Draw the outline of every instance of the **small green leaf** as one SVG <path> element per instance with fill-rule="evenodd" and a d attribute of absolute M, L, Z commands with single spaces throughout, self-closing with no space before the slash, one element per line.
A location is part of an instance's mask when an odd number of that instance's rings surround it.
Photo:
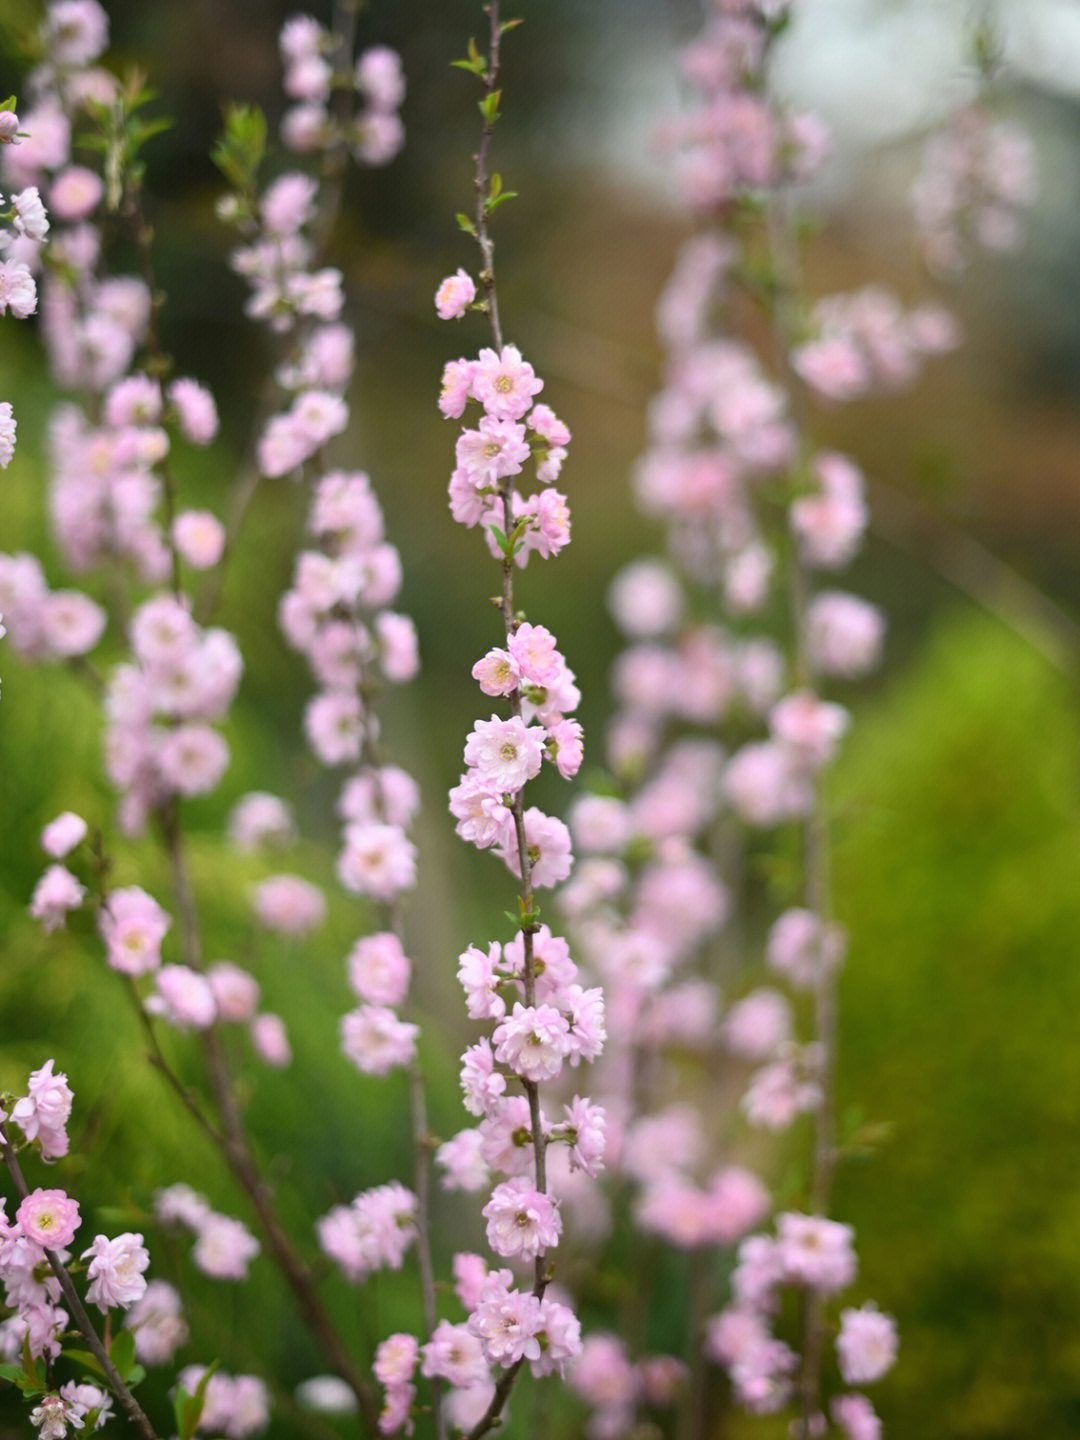
<path fill-rule="evenodd" d="M 134 1366 L 135 1346 L 135 1336 L 133 1330 L 121 1327 L 116 1333 L 111 1344 L 109 1353 L 111 1359 L 122 1379 L 128 1382 L 131 1370 Z"/>
<path fill-rule="evenodd" d="M 510 191 L 504 191 L 494 198 L 490 198 L 485 201 L 485 209 L 489 214 L 494 211 L 497 207 L 506 201 L 517 197 L 518 192 Z"/>
<path fill-rule="evenodd" d="M 0 111 L 15 111 L 17 102 L 16 96 L 12 95 L 0 103 Z"/>
<path fill-rule="evenodd" d="M 476 229 L 475 224 L 465 212 L 458 212 L 455 217 L 459 228 L 466 233 L 473 235 L 476 233 Z"/>
<path fill-rule="evenodd" d="M 522 24 L 523 18 L 515 18 L 500 23 L 499 30 L 500 35 L 504 34 Z"/>
<path fill-rule="evenodd" d="M 90 1352 L 79 1349 L 64 1348 L 63 1353 L 64 1357 L 77 1362 L 100 1376 L 104 1376 L 105 1372 L 98 1358 Z"/>
<path fill-rule="evenodd" d="M 207 1384 L 220 1363 L 216 1360 L 207 1368 L 193 1394 L 188 1394 L 179 1386 L 174 1399 L 174 1410 L 177 1422 L 178 1440 L 193 1440 L 204 1407 Z"/>
<path fill-rule="evenodd" d="M 498 108 L 501 97 L 501 90 L 492 90 L 477 104 L 485 123 L 489 126 L 494 124 L 498 117 L 499 112 Z"/>

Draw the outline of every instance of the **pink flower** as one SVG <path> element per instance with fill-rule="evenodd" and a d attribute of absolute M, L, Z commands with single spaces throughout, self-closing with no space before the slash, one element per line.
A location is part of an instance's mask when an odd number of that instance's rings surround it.
<path fill-rule="evenodd" d="M 492 696 L 505 696 L 517 689 L 521 676 L 520 668 L 510 652 L 499 648 L 490 651 L 474 665 L 471 672 L 485 694 Z"/>
<path fill-rule="evenodd" d="M 804 1285 L 826 1294 L 833 1294 L 849 1285 L 855 1278 L 856 1266 L 852 1227 L 818 1216 L 787 1212 L 777 1217 L 777 1256 L 787 1283 Z"/>
<path fill-rule="evenodd" d="M 381 1006 L 363 1005 L 343 1016 L 340 1027 L 343 1053 L 363 1072 L 381 1076 L 400 1066 L 408 1065 L 415 1057 L 419 1026 L 399 1020 L 392 1010 Z"/>
<path fill-rule="evenodd" d="M 106 944 L 108 964 L 121 973 L 136 976 L 155 970 L 161 964 L 161 943 L 171 923 L 170 918 L 154 899 L 139 887 L 131 886 L 111 893 L 99 915 L 99 928 Z"/>
<path fill-rule="evenodd" d="M 520 472 L 530 453 L 525 437 L 524 426 L 509 419 L 501 419 L 486 415 L 478 421 L 478 428 L 464 430 L 458 439 L 455 452 L 458 468 L 476 485 L 496 487 L 501 479 L 512 477 Z"/>
<path fill-rule="evenodd" d="M 514 716 L 504 720 L 493 714 L 490 721 L 478 720 L 467 738 L 464 754 L 466 764 L 475 768 L 481 780 L 502 794 L 515 793 L 540 772 L 543 756 L 543 744 L 547 734 L 542 727 L 527 726 L 521 718 Z"/>
<path fill-rule="evenodd" d="M 444 1171 L 442 1182 L 444 1188 L 452 1190 L 457 1189 L 474 1193 L 486 1187 L 490 1179 L 490 1169 L 481 1153 L 482 1137 L 478 1129 L 468 1129 L 462 1131 L 439 1147 L 435 1155 L 436 1162 Z"/>
<path fill-rule="evenodd" d="M 15 1216 L 22 1236 L 45 1249 L 59 1250 L 70 1244 L 80 1223 L 79 1204 L 59 1189 L 36 1189 L 21 1201 Z"/>
<path fill-rule="evenodd" d="M 85 837 L 88 831 L 87 823 L 79 816 L 69 811 L 60 815 L 45 828 L 41 837 L 42 848 L 52 857 L 59 859 L 70 853 Z"/>
<path fill-rule="evenodd" d="M 46 870 L 36 886 L 32 896 L 29 909 L 31 916 L 41 922 L 47 933 L 64 925 L 68 911 L 79 907 L 86 895 L 85 889 L 73 874 L 62 865 L 53 865 Z"/>
<path fill-rule="evenodd" d="M 480 1301 L 468 1320 L 469 1329 L 479 1338 L 487 1361 L 493 1365 L 507 1367 L 522 1359 L 539 1360 L 541 1353 L 539 1338 L 542 1322 L 540 1302 L 531 1294 L 511 1288 L 513 1277 L 508 1269 L 490 1272 L 483 1287 Z"/>
<path fill-rule="evenodd" d="M 151 1013 L 159 1013 L 179 1028 L 207 1029 L 215 1021 L 217 1010 L 213 989 L 207 977 L 183 965 L 165 965 L 155 974 L 156 992 L 146 1003 Z"/>
<path fill-rule="evenodd" d="M 230 813 L 228 824 L 229 837 L 240 849 L 252 849 L 267 843 L 281 844 L 291 838 L 294 826 L 290 810 L 282 799 L 264 792 L 251 792 L 239 800 Z"/>
<path fill-rule="evenodd" d="M 90 1282 L 87 1292 L 87 1299 L 104 1313 L 114 1307 L 127 1308 L 143 1296 L 148 1285 L 142 1275 L 149 1265 L 149 1255 L 143 1243 L 143 1235 L 136 1233 L 125 1233 L 111 1240 L 103 1235 L 98 1235 L 90 1248 L 82 1253 L 82 1260 L 91 1257 L 86 1276 Z"/>
<path fill-rule="evenodd" d="M 891 1367 L 895 1360 L 897 1348 L 897 1330 L 894 1318 L 879 1311 L 871 1302 L 858 1309 L 846 1309 L 840 1313 L 841 1326 L 836 1345 L 841 1374 L 845 1382 L 850 1385 L 873 1383 L 882 1377 Z"/>
<path fill-rule="evenodd" d="M 527 1261 L 557 1245 L 562 1227 L 557 1207 L 548 1195 L 536 1189 L 528 1178 L 519 1176 L 497 1186 L 482 1212 L 487 1221 L 487 1240 L 494 1252 L 505 1258 L 516 1256 Z"/>
<path fill-rule="evenodd" d="M 176 516 L 173 523 L 173 540 L 180 555 L 193 569 L 202 570 L 211 568 L 219 562 L 224 551 L 225 531 L 220 521 L 210 511 L 185 511 Z"/>
<path fill-rule="evenodd" d="M 489 347 L 480 351 L 472 386 L 472 393 L 483 405 L 487 414 L 497 420 L 515 421 L 521 419 L 532 406 L 533 398 L 543 387 L 543 381 L 536 377 L 531 366 L 523 360 L 517 346 L 507 345 L 497 354 Z"/>
<path fill-rule="evenodd" d="M 524 814 L 525 839 L 529 857 L 531 882 L 536 888 L 549 888 L 558 884 L 569 876 L 572 866 L 571 842 L 568 830 L 561 820 L 546 815 L 534 806 Z M 517 837 L 513 829 L 509 829 L 500 839 L 498 851 L 512 873 L 520 876 L 520 864 L 517 851 Z"/>
<path fill-rule="evenodd" d="M 195 1265 L 207 1275 L 217 1279 L 246 1280 L 250 1262 L 260 1251 L 259 1243 L 242 1222 L 226 1215 L 211 1212 L 200 1224 L 196 1243 L 192 1251 L 192 1259 Z"/>
<path fill-rule="evenodd" d="M 251 1022 L 250 1031 L 253 1047 L 263 1062 L 274 1068 L 286 1068 L 291 1063 L 292 1055 L 284 1022 L 278 1015 L 270 1013 L 263 1013 L 255 1016 Z"/>
<path fill-rule="evenodd" d="M 55 1159 L 67 1154 L 69 1146 L 66 1128 L 71 1112 L 73 1096 L 67 1084 L 66 1074 L 53 1074 L 54 1060 L 50 1058 L 36 1071 L 31 1073 L 28 1084 L 28 1095 L 17 1100 L 11 1111 L 11 1119 L 19 1126 L 28 1142 L 38 1141 L 43 1159 Z"/>
<path fill-rule="evenodd" d="M 253 898 L 253 907 L 257 920 L 265 927 L 287 935 L 302 936 L 319 927 L 326 918 L 326 902 L 322 890 L 307 881 L 292 874 L 281 874 L 265 880 L 256 888 Z"/>
<path fill-rule="evenodd" d="M 832 1401 L 831 1407 L 834 1420 L 845 1430 L 850 1440 L 881 1440 L 882 1430 L 881 1421 L 866 1397 L 860 1394 L 853 1393 L 835 1396 Z"/>
<path fill-rule="evenodd" d="M 183 435 L 192 443 L 200 446 L 209 444 L 216 436 L 219 422 L 215 403 L 212 394 L 195 380 L 185 377 L 181 377 L 171 382 L 168 388 L 168 398 L 176 410 L 178 422 Z"/>
<path fill-rule="evenodd" d="M 231 1023 L 245 1023 L 254 1017 L 258 1005 L 259 984 L 245 969 L 226 961 L 220 961 L 211 966 L 206 975 L 212 994 L 219 1020 Z"/>
<path fill-rule="evenodd" d="M 443 1319 L 435 1329 L 429 1342 L 423 1347 L 421 1373 L 428 1378 L 439 1376 L 458 1388 L 466 1388 L 487 1379 L 488 1369 L 479 1340 L 464 1324 L 455 1325 Z"/>
<path fill-rule="evenodd" d="M 562 1012 L 549 1005 L 527 1007 L 517 1002 L 510 1016 L 501 1020 L 494 1031 L 495 1058 L 524 1078 L 536 1082 L 553 1079 L 560 1073 L 564 1060 L 570 1051 L 569 1022 Z"/>
<path fill-rule="evenodd" d="M 370 895 L 377 899 L 390 900 L 415 883 L 416 865 L 416 849 L 398 825 L 354 823 L 345 827 L 345 847 L 338 858 L 337 873 L 344 887 L 354 893 Z"/>
<path fill-rule="evenodd" d="M 438 314 L 444 320 L 461 318 L 476 297 L 476 286 L 467 272 L 459 268 L 455 275 L 446 277 L 440 284 L 436 292 L 435 303 Z"/>
<path fill-rule="evenodd" d="M 176 1350 L 188 1339 L 188 1327 L 182 1316 L 181 1299 L 176 1290 L 165 1280 L 153 1280 L 147 1283 L 142 1296 L 134 1301 L 125 1319 L 125 1326 L 134 1331 L 136 1358 L 146 1365 L 166 1364 L 171 1360 Z"/>
<path fill-rule="evenodd" d="M 349 983 L 360 999 L 372 1005 L 395 1006 L 402 1003 L 407 993 L 410 975 L 410 964 L 396 935 L 390 932 L 383 932 L 362 938 L 356 943 L 347 960 Z"/>

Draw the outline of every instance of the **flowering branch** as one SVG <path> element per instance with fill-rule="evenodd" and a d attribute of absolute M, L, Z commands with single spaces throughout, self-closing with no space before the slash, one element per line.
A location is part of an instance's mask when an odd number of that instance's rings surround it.
<path fill-rule="evenodd" d="M 68 1271 L 53 1249 L 43 1246 L 44 1254 L 70 1308 L 71 1315 L 113 1390 L 132 1422 L 146 1440 L 158 1440 L 155 1430 L 110 1357 L 84 1307 Z M 26 1200 L 31 1193 L 8 1137 L 4 1123 L 0 1120 L 0 1153 L 9 1172 L 20 1200 Z"/>

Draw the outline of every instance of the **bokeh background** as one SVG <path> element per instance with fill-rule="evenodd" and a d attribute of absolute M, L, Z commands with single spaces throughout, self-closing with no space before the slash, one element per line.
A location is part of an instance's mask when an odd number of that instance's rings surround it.
<path fill-rule="evenodd" d="M 874 1396 L 889 1435 L 927 1440 L 1063 1440 L 1080 1432 L 1080 753 L 1076 678 L 1080 647 L 1080 4 L 1018 0 L 993 7 L 1011 77 L 997 102 L 1035 137 L 1041 191 L 1019 250 L 976 260 L 942 296 L 961 319 L 964 343 L 910 391 L 819 414 L 819 439 L 850 451 L 869 477 L 873 535 L 847 582 L 887 611 L 890 634 L 882 674 L 848 697 L 856 718 L 836 779 L 835 904 L 853 939 L 841 986 L 841 1101 L 890 1126 L 890 1138 L 866 1164 L 842 1172 L 834 1212 L 857 1227 L 862 1290 L 899 1319 L 902 1358 Z M 575 435 L 565 475 L 575 539 L 555 567 L 530 566 L 522 585 L 529 611 L 558 634 L 584 689 L 582 719 L 597 756 L 616 637 L 603 598 L 616 567 L 663 538 L 634 512 L 629 485 L 659 367 L 652 307 L 689 225 L 650 134 L 680 103 L 675 54 L 701 23 L 694 0 L 519 0 L 526 26 L 508 39 L 496 166 L 521 197 L 498 212 L 498 268 L 503 318 Z M 424 676 L 384 708 L 386 748 L 417 775 L 429 801 L 407 934 L 418 964 L 435 1130 L 458 1129 L 454 963 L 464 945 L 502 932 L 490 861 L 454 841 L 443 799 L 477 708 L 469 666 L 494 639 L 493 568 L 445 508 L 453 435 L 434 407 L 443 362 L 482 343 L 476 319 L 441 326 L 430 301 L 439 278 L 474 258 L 452 215 L 467 204 L 477 120 L 471 79 L 448 65 L 483 23 L 475 0 L 369 0 L 362 39 L 398 47 L 409 79 L 406 151 L 386 170 L 351 177 L 339 235 L 360 356 L 341 459 L 370 471 L 407 577 L 400 605 L 419 625 Z M 101 1216 L 137 1217 L 154 1185 L 199 1174 L 218 1207 L 241 1213 L 224 1174 L 143 1061 L 136 1031 L 84 928 L 46 939 L 24 914 L 42 863 L 36 835 L 63 808 L 108 817 L 95 706 L 67 673 L 30 668 L 4 647 L 0 715 L 0 1084 L 14 1089 L 50 1053 L 75 1088 L 79 1153 L 62 1175 Z M 244 291 L 227 266 L 228 235 L 213 214 L 221 182 L 207 158 L 227 98 L 280 110 L 276 31 L 295 5 L 234 0 L 109 0 L 115 65 L 142 64 L 177 124 L 147 151 L 167 349 L 217 393 L 224 437 L 182 475 L 186 502 L 221 509 L 245 451 L 265 349 L 240 314 Z M 976 8 L 959 0 L 802 0 L 781 57 L 780 83 L 804 105 L 820 106 L 835 135 L 835 163 L 812 198 L 819 221 L 806 272 L 820 294 L 881 281 L 913 303 L 931 292 L 915 256 L 906 198 L 923 138 L 971 83 L 966 46 Z M 238 632 L 248 669 L 229 735 L 235 758 L 220 796 L 190 806 L 197 876 L 221 954 L 255 957 L 245 895 L 266 867 L 222 865 L 221 817 L 246 789 L 271 788 L 296 803 L 305 838 L 295 867 L 333 887 L 333 789 L 298 741 L 308 680 L 272 623 L 303 525 L 305 496 L 283 482 L 264 486 L 226 592 L 222 623 Z M 261 1084 L 250 1111 L 293 1222 L 410 1166 L 403 1080 L 368 1081 L 333 1051 L 337 1017 L 348 1004 L 340 962 L 364 918 L 338 894 L 318 946 L 260 941 L 256 964 L 268 1006 L 289 1015 L 297 1065 Z M 320 1366 L 267 1265 L 244 1290 L 198 1281 L 180 1249 L 163 1261 L 193 1282 L 196 1321 L 234 1371 L 266 1355 L 283 1394 L 272 1434 L 327 1434 L 327 1424 L 288 1410 L 288 1388 Z M 64 577 L 47 534 L 44 435 L 54 392 L 28 325 L 0 325 L 0 393 L 18 403 L 19 453 L 0 484 L 0 548 L 40 553 L 55 585 Z M 339 1290 L 336 1300 L 359 1349 L 412 1316 L 412 1300 L 395 1285 L 373 1280 L 374 1323 Z M 38 12 L 27 0 L 4 0 L 0 15 L 0 92 L 19 90 L 19 38 Z M 687 1276 L 673 1272 L 651 1323 L 654 1347 L 680 1344 Z M 126 878 L 166 894 L 165 865 L 150 847 L 121 856 Z M 536 1419 L 520 1404 L 512 1435 L 575 1435 L 580 1413 Z M 780 1426 L 718 1414 L 712 1434 L 780 1436 Z M 445 1227 L 476 1245 L 476 1217 L 451 1203 Z M 2 1434 L 27 1433 L 15 1409 Z"/>

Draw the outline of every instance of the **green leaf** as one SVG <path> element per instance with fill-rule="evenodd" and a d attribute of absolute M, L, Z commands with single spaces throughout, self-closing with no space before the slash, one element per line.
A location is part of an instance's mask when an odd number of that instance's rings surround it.
<path fill-rule="evenodd" d="M 216 1360 L 207 1368 L 193 1394 L 189 1394 L 178 1386 L 174 1399 L 174 1411 L 177 1423 L 178 1440 L 193 1440 L 204 1406 L 207 1386 L 212 1375 L 216 1370 L 220 1362 Z"/>
<path fill-rule="evenodd" d="M 133 1330 L 121 1327 L 114 1336 L 109 1352 L 110 1357 L 122 1379 L 127 1382 L 134 1367 L 135 1347 L 135 1336 Z"/>
<path fill-rule="evenodd" d="M 98 1358 L 91 1352 L 79 1349 L 64 1348 L 63 1353 L 64 1357 L 73 1360 L 89 1369 L 99 1376 L 104 1376 L 105 1372 Z"/>
<path fill-rule="evenodd" d="M 485 209 L 488 214 L 492 213 L 495 209 L 505 201 L 516 197 L 518 192 L 504 191 L 497 199 L 485 201 Z"/>
<path fill-rule="evenodd" d="M 475 235 L 476 231 L 475 223 L 463 212 L 458 212 L 455 217 L 458 225 L 461 230 L 471 235 Z"/>
<path fill-rule="evenodd" d="M 492 90 L 477 104 L 485 123 L 489 126 L 493 125 L 498 118 L 499 112 L 498 108 L 501 97 L 501 90 Z"/>
<path fill-rule="evenodd" d="M 500 35 L 504 34 L 513 29 L 521 25 L 523 21 L 522 17 L 500 22 L 499 31 Z"/>
<path fill-rule="evenodd" d="M 0 103 L 0 111 L 15 111 L 17 102 L 16 96 L 12 95 Z"/>

